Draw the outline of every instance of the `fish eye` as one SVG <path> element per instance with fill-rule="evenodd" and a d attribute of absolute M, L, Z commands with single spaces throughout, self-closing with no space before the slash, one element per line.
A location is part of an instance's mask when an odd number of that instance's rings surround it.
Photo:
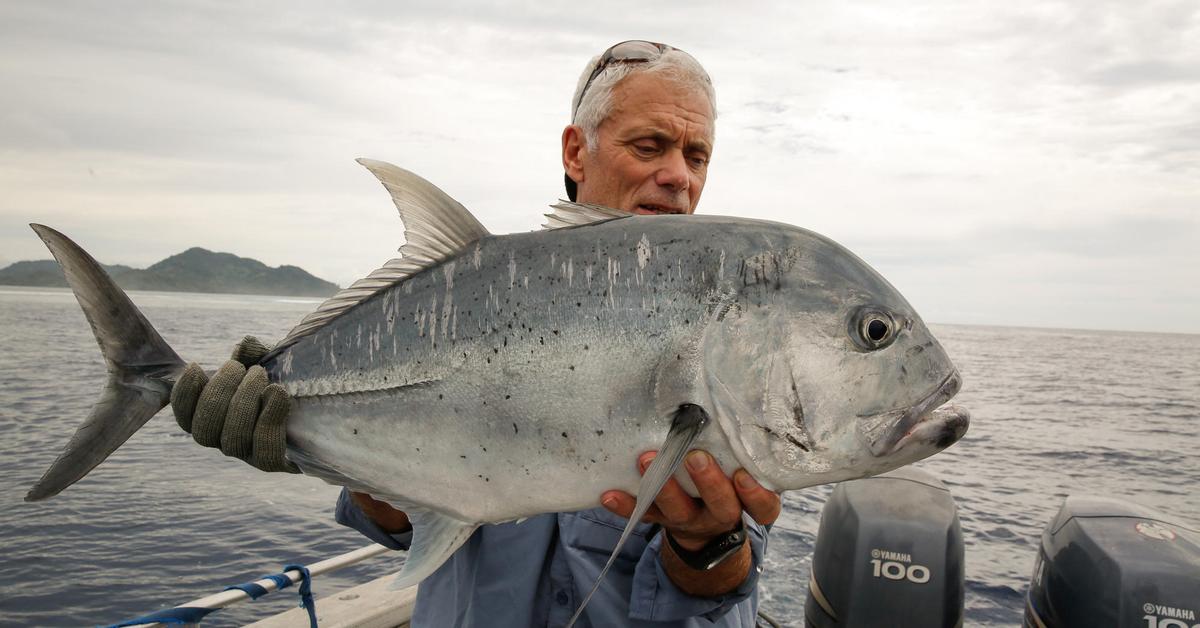
<path fill-rule="evenodd" d="M 878 318 L 874 318 L 867 322 L 866 329 L 866 335 L 872 342 L 880 342 L 885 339 L 890 332 L 890 326 L 885 322 Z"/>
<path fill-rule="evenodd" d="M 851 335 L 856 343 L 865 350 L 875 350 L 883 348 L 891 344 L 897 336 L 898 326 L 891 315 L 877 308 L 868 307 L 860 309 L 852 319 Z"/>

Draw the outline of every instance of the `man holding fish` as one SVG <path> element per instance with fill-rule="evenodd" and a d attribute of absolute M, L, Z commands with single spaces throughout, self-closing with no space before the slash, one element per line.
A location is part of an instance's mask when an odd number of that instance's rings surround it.
<path fill-rule="evenodd" d="M 708 75 L 692 56 L 670 46 L 644 41 L 618 43 L 588 62 L 572 101 L 572 122 L 562 133 L 562 153 L 568 197 L 579 203 L 609 207 L 636 214 L 692 214 L 700 200 L 713 147 L 715 95 Z M 755 590 L 765 547 L 766 529 L 780 514 L 781 499 L 740 468 L 729 477 L 710 454 L 696 449 L 687 454 L 684 466 L 700 497 L 693 499 L 675 479 L 669 479 L 615 560 L 614 567 L 581 617 L 578 625 L 755 626 L 757 600 Z M 605 564 L 635 506 L 635 497 L 614 489 L 597 497 L 603 508 L 535 516 L 523 521 L 481 527 L 419 589 L 413 626 L 566 626 Z M 210 381 L 199 366 L 190 365 L 172 391 L 172 405 L 180 424 L 201 442 L 269 471 L 298 471 L 283 455 L 287 399 L 282 387 L 267 384 L 265 371 L 256 365 L 267 348 L 245 341 Z M 365 494 L 343 490 L 337 505 L 337 520 L 394 549 L 407 549 L 413 532 L 407 514 Z M 631 460 L 644 474 L 656 452 L 630 452 Z"/>

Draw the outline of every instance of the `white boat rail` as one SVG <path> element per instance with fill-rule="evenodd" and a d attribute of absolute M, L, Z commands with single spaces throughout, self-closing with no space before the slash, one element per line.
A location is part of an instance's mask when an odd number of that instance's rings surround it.
<path fill-rule="evenodd" d="M 372 544 L 313 564 L 307 567 L 311 577 L 339 570 L 391 550 L 379 544 Z M 237 589 L 230 589 L 179 605 L 173 608 L 208 609 L 215 610 L 252 599 L 247 592 Z M 279 585 L 269 577 L 254 581 L 254 584 L 260 586 L 269 593 L 279 589 Z M 301 572 L 295 568 L 282 573 L 295 585 L 303 579 Z M 139 626 L 167 626 L 162 623 L 153 622 L 135 625 Z"/>

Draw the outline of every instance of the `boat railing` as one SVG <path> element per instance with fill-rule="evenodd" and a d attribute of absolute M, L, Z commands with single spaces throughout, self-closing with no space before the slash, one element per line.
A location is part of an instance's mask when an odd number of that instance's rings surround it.
<path fill-rule="evenodd" d="M 113 626 L 167 626 L 154 618 L 165 619 L 169 617 L 194 617 L 198 619 L 214 611 L 270 593 L 288 585 L 272 576 L 263 578 L 240 586 L 258 592 L 253 597 L 248 591 L 238 588 L 231 588 L 212 595 L 200 598 L 172 608 L 159 611 L 133 621 L 148 619 L 147 623 L 120 623 Z M 311 578 L 336 571 L 391 550 L 379 544 L 373 544 L 333 557 L 306 566 Z M 289 580 L 292 585 L 300 583 L 304 577 L 300 568 L 291 568 L 284 571 L 281 575 Z M 180 625 L 177 620 L 170 623 L 175 626 Z"/>

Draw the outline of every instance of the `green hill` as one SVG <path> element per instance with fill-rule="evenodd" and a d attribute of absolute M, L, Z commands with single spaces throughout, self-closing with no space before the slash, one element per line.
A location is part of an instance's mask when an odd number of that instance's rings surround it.
<path fill-rule="evenodd" d="M 287 265 L 273 268 L 253 259 L 239 257 L 228 253 L 218 253 L 195 247 L 165 259 L 145 269 L 137 269 L 121 265 L 103 266 L 120 287 L 127 290 L 140 290 L 273 295 L 290 296 L 330 296 L 339 289 L 337 285 L 313 276 L 299 267 Z M 0 285 L 67 287 L 66 281 L 57 263 L 52 260 L 18 262 L 0 270 Z"/>

